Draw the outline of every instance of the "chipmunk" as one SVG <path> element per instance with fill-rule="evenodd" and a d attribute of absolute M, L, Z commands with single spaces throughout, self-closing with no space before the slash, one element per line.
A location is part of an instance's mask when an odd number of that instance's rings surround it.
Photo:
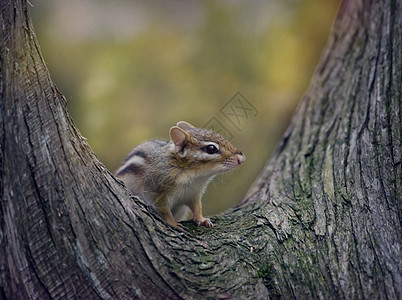
<path fill-rule="evenodd" d="M 182 121 L 169 129 L 170 141 L 156 140 L 151 140 L 139 145 L 132 150 L 116 173 L 116 177 L 123 181 L 128 189 L 135 195 L 154 205 L 165 221 L 173 226 L 185 229 L 178 221 L 184 220 L 191 209 L 193 215 L 193 221 L 199 226 L 211 227 L 214 225 L 209 218 L 204 218 L 202 214 L 201 198 L 208 184 L 217 174 L 225 172 L 235 168 L 242 164 L 246 159 L 243 153 L 236 149 L 227 139 L 212 131 L 195 127 L 187 122 Z"/>

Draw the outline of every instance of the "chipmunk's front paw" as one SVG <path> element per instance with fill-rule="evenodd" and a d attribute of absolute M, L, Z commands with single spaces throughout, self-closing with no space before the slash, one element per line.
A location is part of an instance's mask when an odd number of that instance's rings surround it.
<path fill-rule="evenodd" d="M 209 218 L 204 218 L 200 220 L 194 220 L 194 221 L 198 227 L 202 226 L 207 227 L 213 227 L 213 224 Z"/>

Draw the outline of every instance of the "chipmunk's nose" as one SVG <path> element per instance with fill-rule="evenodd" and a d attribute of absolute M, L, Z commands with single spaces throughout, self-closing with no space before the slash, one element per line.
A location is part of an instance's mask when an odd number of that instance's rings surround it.
<path fill-rule="evenodd" d="M 237 154 L 237 161 L 239 165 L 243 163 L 246 159 L 245 155 L 240 151 L 238 151 Z"/>

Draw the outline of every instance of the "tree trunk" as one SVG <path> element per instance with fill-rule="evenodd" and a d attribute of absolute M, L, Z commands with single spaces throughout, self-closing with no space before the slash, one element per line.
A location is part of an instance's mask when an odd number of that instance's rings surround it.
<path fill-rule="evenodd" d="M 27 3 L 22 0 L 1 0 L 0 97 L 0 298 L 18 299 L 45 298 L 248 298 L 252 299 L 275 298 L 322 299 L 339 298 L 402 299 L 401 260 L 401 50 L 401 2 L 396 0 L 346 1 L 342 4 L 327 48 L 313 80 L 277 150 L 245 198 L 238 206 L 223 214 L 213 218 L 214 229 L 195 228 L 188 223 L 189 233 L 181 232 L 165 224 L 153 210 L 141 201 L 132 197 L 98 160 L 69 117 L 63 96 L 57 90 L 42 59 L 27 10 Z"/>

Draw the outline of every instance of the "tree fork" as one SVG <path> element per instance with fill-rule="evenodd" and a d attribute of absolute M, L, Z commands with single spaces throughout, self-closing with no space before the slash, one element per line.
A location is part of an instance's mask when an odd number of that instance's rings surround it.
<path fill-rule="evenodd" d="M 0 97 L 0 298 L 20 299 L 31 298 L 205 298 L 366 298 L 397 299 L 402 297 L 401 262 L 401 91 L 401 2 L 396 0 L 374 1 L 343 1 L 329 43 L 308 92 L 303 99 L 276 151 L 245 198 L 237 207 L 213 218 L 215 228 L 199 229 L 187 224 L 189 232 L 183 233 L 165 224 L 151 208 L 128 193 L 124 188 L 97 159 L 87 143 L 74 126 L 65 106 L 65 101 L 52 81 L 40 53 L 25 0 L 3 0 L 1 4 Z"/>

